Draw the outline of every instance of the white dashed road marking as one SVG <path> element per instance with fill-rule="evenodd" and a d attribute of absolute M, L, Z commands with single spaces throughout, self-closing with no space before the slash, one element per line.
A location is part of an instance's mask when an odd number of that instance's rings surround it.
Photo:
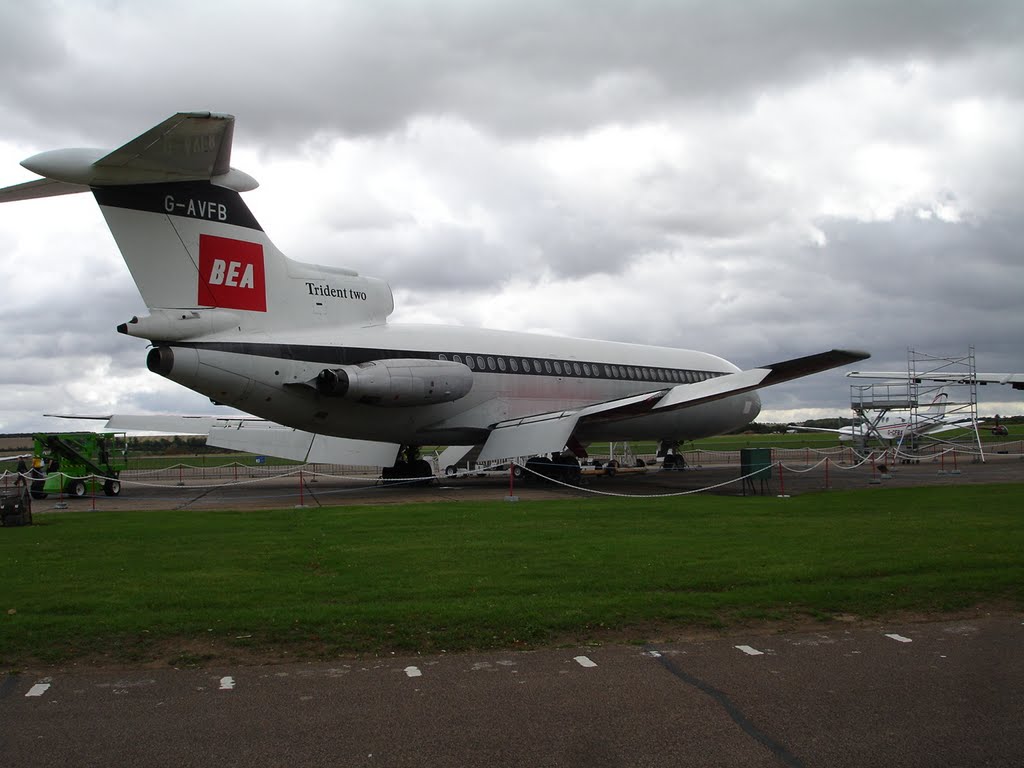
<path fill-rule="evenodd" d="M 912 641 L 911 639 L 898 634 L 889 633 L 884 636 L 902 643 L 911 643 Z"/>
<path fill-rule="evenodd" d="M 582 667 L 589 668 L 595 667 L 598 665 L 586 656 L 578 656 L 573 659 Z"/>
<path fill-rule="evenodd" d="M 764 655 L 762 651 L 756 649 L 748 645 L 737 645 L 734 647 L 746 654 L 751 656 Z"/>

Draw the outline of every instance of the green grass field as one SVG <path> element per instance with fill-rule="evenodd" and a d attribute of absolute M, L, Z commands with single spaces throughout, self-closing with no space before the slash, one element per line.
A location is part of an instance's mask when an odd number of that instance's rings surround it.
<path fill-rule="evenodd" d="M 348 652 L 457 650 L 525 646 L 611 637 L 643 641 L 651 632 L 666 637 L 690 627 L 725 627 L 753 621 L 883 615 L 897 611 L 950 611 L 983 603 L 1024 607 L 1024 485 L 994 485 L 811 494 L 790 499 L 717 497 L 629 501 L 594 499 L 512 504 L 497 502 L 243 512 L 68 513 L 39 515 L 34 527 L 0 529 L 0 667 L 11 668 L 33 661 L 53 662 L 100 657 L 115 660 L 183 659 L 200 644 L 206 655 L 259 654 L 320 656 Z"/>

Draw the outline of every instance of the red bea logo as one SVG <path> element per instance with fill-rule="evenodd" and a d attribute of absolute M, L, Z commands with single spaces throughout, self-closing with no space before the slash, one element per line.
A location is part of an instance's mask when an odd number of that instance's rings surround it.
<path fill-rule="evenodd" d="M 266 312 L 266 287 L 263 248 L 261 244 L 202 234 L 199 243 L 199 261 L 198 304 L 204 306 Z"/>

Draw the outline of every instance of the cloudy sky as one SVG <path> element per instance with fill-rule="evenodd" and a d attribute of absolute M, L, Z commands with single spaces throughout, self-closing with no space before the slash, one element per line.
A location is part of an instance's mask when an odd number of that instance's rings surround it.
<path fill-rule="evenodd" d="M 72 146 L 117 147 L 177 111 L 209 110 L 237 115 L 233 163 L 262 182 L 245 200 L 278 246 L 298 260 L 347 266 L 389 280 L 397 299 L 392 321 L 452 323 L 702 349 L 748 367 L 838 347 L 867 349 L 871 367 L 906 370 L 909 348 L 939 356 L 965 356 L 973 344 L 980 371 L 1024 371 L 1024 4 L 992 1 L 656 0 L 433 0 L 245 2 L 39 1 L 0 4 L 0 186 L 35 179 L 18 161 L 43 150 Z M 43 413 L 212 412 L 209 402 L 145 370 L 145 343 L 116 333 L 115 325 L 146 311 L 92 199 L 77 195 L 0 205 L 0 255 L 6 276 L 0 320 L 5 355 L 0 370 L 0 432 L 55 428 Z M 831 372 L 764 391 L 762 421 L 849 414 L 849 380 Z M 1024 413 L 1024 394 L 999 387 L 984 389 L 982 412 Z"/>

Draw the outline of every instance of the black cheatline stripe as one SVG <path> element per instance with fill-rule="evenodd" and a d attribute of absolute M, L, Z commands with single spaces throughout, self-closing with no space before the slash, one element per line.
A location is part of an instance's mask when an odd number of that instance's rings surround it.
<path fill-rule="evenodd" d="M 704 693 L 716 701 L 736 724 L 749 736 L 767 748 L 780 760 L 786 765 L 795 768 L 803 768 L 803 763 L 784 746 L 780 744 L 762 731 L 745 716 L 726 694 L 709 684 L 679 668 L 662 654 L 657 659 L 660 664 L 673 675 Z M 656 650 L 648 646 L 647 651 Z"/>
<path fill-rule="evenodd" d="M 92 191 L 98 203 L 102 206 L 116 207 L 206 221 L 216 224 L 229 224 L 260 231 L 262 228 L 236 191 L 216 186 L 205 181 L 193 181 L 134 185 L 93 187 Z"/>
<path fill-rule="evenodd" d="M 469 357 L 495 361 L 495 369 L 482 368 L 475 362 L 470 368 L 475 372 L 499 375 L 518 375 L 625 381 L 673 386 L 680 384 L 693 383 L 727 374 L 720 372 L 618 364 L 534 356 L 515 356 L 480 353 L 448 352 L 443 353 L 418 350 L 408 350 L 251 342 L 176 342 L 164 345 L 208 350 L 330 365 L 355 365 L 382 359 L 425 359 L 440 360 L 442 355 L 450 362 L 456 355 L 464 360 Z M 599 375 L 577 374 L 565 367 L 587 365 Z M 625 370 L 619 375 L 607 375 L 606 367 Z M 522 370 L 523 360 L 530 361 L 531 371 Z M 512 370 L 509 361 L 515 359 L 521 370 Z M 506 370 L 499 369 L 497 359 L 505 360 Z M 554 366 L 556 362 L 563 367 L 562 372 L 555 372 Z M 544 370 L 537 368 L 537 361 L 544 365 Z M 670 377 L 674 370 L 680 380 Z M 634 371 L 633 377 L 626 373 L 630 368 Z M 664 372 L 665 378 L 657 376 L 658 371 Z M 547 363 L 552 366 L 551 372 L 547 371 Z"/>

